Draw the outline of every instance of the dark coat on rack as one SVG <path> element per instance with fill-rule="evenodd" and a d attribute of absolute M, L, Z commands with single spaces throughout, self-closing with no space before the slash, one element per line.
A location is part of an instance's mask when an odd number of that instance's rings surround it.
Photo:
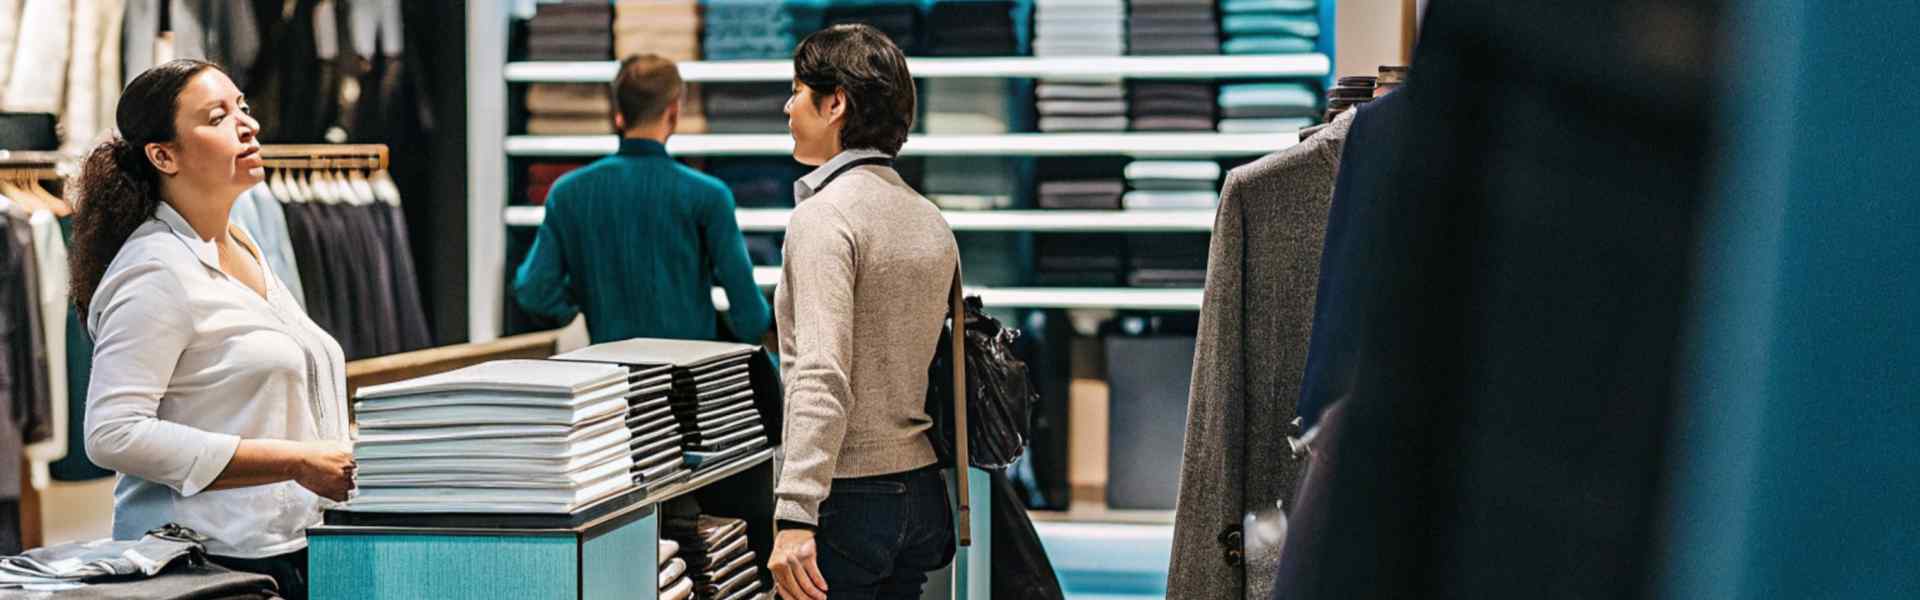
<path fill-rule="evenodd" d="M 1266 598 L 1278 557 L 1272 552 L 1242 556 L 1241 516 L 1291 498 L 1301 468 L 1286 443 L 1305 366 L 1323 244 L 1339 158 L 1352 116 L 1350 110 L 1310 139 L 1229 172 L 1223 188 L 1211 245 L 1195 358 L 1176 520 L 1168 586 L 1169 598 L 1198 599 Z"/>

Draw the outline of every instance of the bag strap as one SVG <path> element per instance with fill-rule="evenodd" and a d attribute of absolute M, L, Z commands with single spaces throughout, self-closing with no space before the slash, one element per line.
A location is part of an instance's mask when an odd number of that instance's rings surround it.
<path fill-rule="evenodd" d="M 972 545 L 969 473 L 967 392 L 965 338 L 965 312 L 960 266 L 956 263 L 950 294 L 951 332 L 951 352 L 953 371 L 954 411 L 955 477 L 957 496 L 957 538 L 959 547 L 968 547 Z"/>

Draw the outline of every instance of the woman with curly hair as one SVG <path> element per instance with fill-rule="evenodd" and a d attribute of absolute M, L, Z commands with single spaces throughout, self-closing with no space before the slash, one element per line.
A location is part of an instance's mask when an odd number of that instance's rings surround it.
<path fill-rule="evenodd" d="M 347 436 L 343 351 L 334 339 L 312 322 L 268 265 L 249 233 L 227 220 L 236 198 L 265 177 L 255 121 L 243 95 L 219 67 L 201 61 L 177 60 L 148 69 L 128 85 L 116 109 L 120 135 L 92 150 L 77 181 L 78 205 L 71 261 L 72 294 L 96 343 L 86 413 L 86 450 L 91 461 L 122 474 L 115 491 L 114 538 L 131 539 L 172 522 L 202 533 L 208 553 L 228 568 L 272 575 L 288 598 L 306 597 L 305 528 L 318 524 L 325 503 L 347 499 L 354 468 Z"/>

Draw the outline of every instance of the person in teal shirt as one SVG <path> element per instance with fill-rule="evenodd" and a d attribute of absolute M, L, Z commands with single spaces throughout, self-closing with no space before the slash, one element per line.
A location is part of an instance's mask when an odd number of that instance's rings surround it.
<path fill-rule="evenodd" d="M 612 87 L 616 109 L 612 124 L 623 133 L 618 152 L 559 178 L 552 186 L 534 245 L 517 272 L 514 285 L 515 298 L 529 313 L 564 321 L 584 312 L 593 344 L 639 337 L 719 341 L 722 332 L 710 291 L 717 281 L 725 290 L 729 306 L 725 331 L 733 341 L 757 343 L 771 324 L 769 305 L 754 280 L 745 242 L 736 221 L 733 194 L 720 180 L 674 161 L 664 146 L 677 124 L 685 86 L 674 63 L 653 54 L 624 59 Z"/>

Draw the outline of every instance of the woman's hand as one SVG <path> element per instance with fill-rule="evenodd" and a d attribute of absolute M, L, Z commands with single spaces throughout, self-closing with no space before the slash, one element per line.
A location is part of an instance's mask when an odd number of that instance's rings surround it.
<path fill-rule="evenodd" d="M 293 481 L 322 497 L 337 501 L 347 501 L 349 492 L 354 488 L 354 474 L 357 466 L 350 451 L 344 451 L 335 444 L 325 442 L 303 443 L 302 451 L 295 462 Z"/>
<path fill-rule="evenodd" d="M 818 555 L 814 532 L 802 529 L 779 531 L 768 565 L 774 576 L 776 587 L 781 597 L 786 600 L 827 600 L 827 584 L 818 567 L 817 560 Z"/>

